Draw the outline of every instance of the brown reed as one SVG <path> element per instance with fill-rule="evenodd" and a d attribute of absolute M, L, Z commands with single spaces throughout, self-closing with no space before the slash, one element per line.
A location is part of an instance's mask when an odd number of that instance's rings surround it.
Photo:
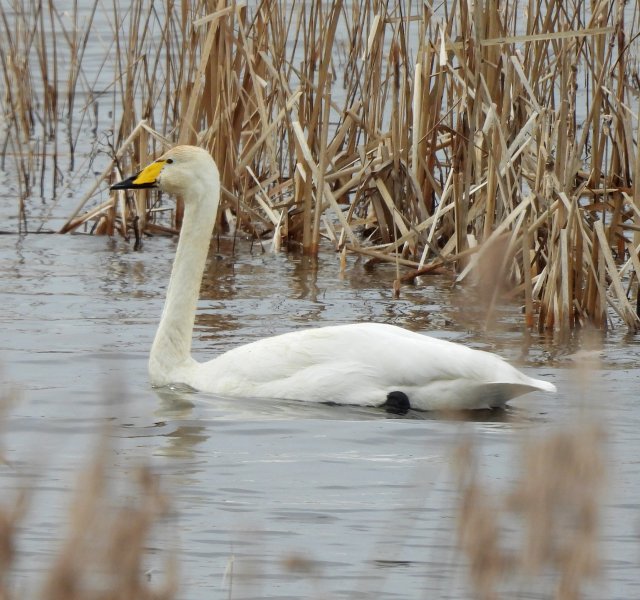
<path fill-rule="evenodd" d="M 109 68 L 114 69 L 113 92 L 115 132 L 113 160 L 60 230 L 66 232 L 93 221 L 95 232 L 159 231 L 157 196 L 114 197 L 86 208 L 102 181 L 132 170 L 171 143 L 195 143 L 208 147 L 219 166 L 224 190 L 220 227 L 245 229 L 255 236 L 271 238 L 275 247 L 295 248 L 315 256 L 323 247 L 360 254 L 374 261 L 391 261 L 403 269 L 396 286 L 436 270 L 452 269 L 459 284 L 476 281 L 495 243 L 505 252 L 492 266 L 498 286 L 488 305 L 489 313 L 505 293 L 522 298 L 526 324 L 542 330 L 620 323 L 636 329 L 640 321 L 631 296 L 637 295 L 640 212 L 635 186 L 640 170 L 633 74 L 638 54 L 638 16 L 614 0 L 568 8 L 556 0 L 518 8 L 520 0 L 460 1 L 437 10 L 402 0 L 345 4 L 340 0 L 296 4 L 267 0 L 252 4 L 198 0 L 155 8 L 144 0 L 136 0 L 125 10 L 115 4 Z M 11 18 L 24 19 L 25 36 L 9 35 L 3 45 L 4 113 L 10 115 L 6 134 L 25 187 L 20 197 L 29 198 L 29 175 L 38 159 L 18 141 L 35 138 L 41 120 L 54 135 L 61 115 L 55 57 L 62 52 L 45 34 L 45 23 L 61 23 L 52 3 L 32 18 L 23 9 L 15 18 L 0 9 L 4 30 L 11 33 Z M 92 87 L 82 64 L 93 13 L 83 31 L 64 31 L 71 62 L 67 76 L 66 113 L 70 131 L 78 86 Z M 23 50 L 35 42 L 40 70 L 29 69 L 33 55 Z M 179 229 L 182 209 L 179 201 L 170 228 Z M 33 104 L 40 88 L 47 90 L 44 101 Z"/>
<path fill-rule="evenodd" d="M 459 547 L 468 560 L 470 582 L 479 599 L 520 596 L 507 591 L 515 585 L 529 585 L 541 578 L 554 586 L 553 597 L 562 600 L 576 600 L 583 597 L 583 589 L 600 575 L 599 535 L 601 503 L 604 480 L 603 447 L 603 433 L 601 428 L 586 421 L 562 428 L 551 434 L 531 436 L 523 442 L 518 469 L 520 474 L 512 490 L 495 491 L 484 481 L 477 460 L 477 448 L 471 440 L 458 448 L 455 464 L 458 474 L 460 501 L 457 519 Z"/>
<path fill-rule="evenodd" d="M 108 468 L 111 450 L 104 437 L 89 464 L 78 473 L 77 489 L 70 496 L 69 511 L 64 523 L 65 528 L 47 564 L 41 569 L 42 577 L 20 587 L 19 595 L 14 577 L 20 553 L 20 541 L 24 534 L 24 521 L 37 495 L 37 475 L 31 488 L 17 492 L 13 498 L 7 491 L 0 500 L 0 597 L 4 600 L 21 597 L 40 597 L 52 600 L 130 599 L 167 600 L 177 597 L 178 582 L 176 554 L 167 553 L 162 576 L 151 579 L 146 572 L 145 564 L 153 534 L 169 511 L 168 497 L 161 487 L 158 477 L 147 467 L 136 468 L 125 483 L 128 498 L 116 500 L 114 472 Z"/>

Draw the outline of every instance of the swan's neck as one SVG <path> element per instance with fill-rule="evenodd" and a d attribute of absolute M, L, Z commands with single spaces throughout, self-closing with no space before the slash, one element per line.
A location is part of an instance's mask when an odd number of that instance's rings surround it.
<path fill-rule="evenodd" d="M 191 347 L 196 308 L 213 228 L 215 221 L 219 197 L 217 184 L 195 193 L 191 193 L 185 205 L 185 213 L 162 315 L 150 353 L 149 368 L 151 383 L 155 385 L 166 385 L 170 383 L 177 383 L 175 374 L 194 360 L 191 357 Z"/>

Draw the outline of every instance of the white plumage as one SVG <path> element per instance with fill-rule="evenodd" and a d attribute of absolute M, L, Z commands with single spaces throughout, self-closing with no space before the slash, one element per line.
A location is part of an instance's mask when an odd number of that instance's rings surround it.
<path fill-rule="evenodd" d="M 277 398 L 346 404 L 379 406 L 400 400 L 400 409 L 405 409 L 407 400 L 412 408 L 423 410 L 446 409 L 467 409 L 503 406 L 509 399 L 534 390 L 555 391 L 554 384 L 528 377 L 494 354 L 406 330 L 392 325 L 365 323 L 306 329 L 260 340 L 231 350 L 205 363 L 195 362 L 190 353 L 196 306 L 219 201 L 220 187 L 217 166 L 207 151 L 193 146 L 177 146 L 136 175 L 115 185 L 111 189 L 129 189 L 157 187 L 172 194 L 178 194 L 185 200 L 185 214 L 164 308 L 149 358 L 149 374 L 152 385 L 186 384 L 198 390 L 230 396 Z"/>

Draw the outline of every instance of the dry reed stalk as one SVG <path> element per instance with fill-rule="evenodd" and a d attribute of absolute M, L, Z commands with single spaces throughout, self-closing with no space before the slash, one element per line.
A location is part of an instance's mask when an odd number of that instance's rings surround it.
<path fill-rule="evenodd" d="M 140 133 L 144 129 L 145 121 L 140 121 L 125 141 L 121 145 L 109 165 L 96 179 L 93 185 L 87 193 L 83 196 L 73 212 L 61 229 L 59 233 L 65 233 L 74 229 L 79 225 L 87 221 L 87 218 L 83 217 L 76 221 L 76 217 L 103 182 L 108 179 L 111 175 L 120 158 L 125 155 Z M 108 201 L 105 206 L 112 204 L 112 201 Z"/>
<path fill-rule="evenodd" d="M 106 462 L 109 449 L 103 447 L 98 450 L 93 461 L 83 473 L 71 505 L 67 531 L 43 584 L 42 595 L 47 598 L 83 599 L 111 597 L 124 599 L 128 598 L 171 599 L 177 595 L 177 568 L 175 557 L 168 558 L 165 565 L 165 581 L 160 584 L 150 583 L 145 573 L 144 559 L 152 530 L 168 511 L 167 499 L 160 487 L 158 478 L 149 469 L 143 468 L 136 473 L 133 485 L 135 492 L 127 502 L 118 507 L 114 506 Z"/>
<path fill-rule="evenodd" d="M 65 528 L 49 560 L 28 570 L 41 572 L 42 576 L 16 587 L 16 573 L 22 568 L 21 545 L 24 523 L 39 492 L 33 482 L 12 495 L 8 490 L 0 500 L 0 597 L 4 600 L 21 597 L 41 597 L 55 600 L 130 599 L 167 600 L 177 597 L 177 563 L 175 553 L 170 549 L 166 550 L 162 576 L 150 580 L 147 561 L 154 531 L 163 525 L 170 512 L 169 500 L 157 476 L 147 467 L 134 468 L 122 485 L 116 485 L 114 473 L 109 467 L 111 449 L 105 433 L 89 464 L 78 473 L 76 489 L 69 502 L 67 519 L 58 525 Z M 0 464 L 4 463 L 2 455 L 2 432 L 8 422 L 7 411 L 16 402 L 16 392 L 4 391 L 0 396 Z"/>
<path fill-rule="evenodd" d="M 600 572 L 598 545 L 601 498 L 604 485 L 603 433 L 600 427 L 584 421 L 551 434 L 526 438 L 523 443 L 520 463 L 517 467 L 518 476 L 512 490 L 496 491 L 483 481 L 477 463 L 475 445 L 468 441 L 458 448 L 455 459 L 460 497 L 457 519 L 459 546 L 469 561 L 469 576 L 474 591 L 479 598 L 492 599 L 511 596 L 506 590 L 515 585 L 553 585 L 555 598 L 562 600 L 577 600 L 588 581 L 596 579 Z"/>

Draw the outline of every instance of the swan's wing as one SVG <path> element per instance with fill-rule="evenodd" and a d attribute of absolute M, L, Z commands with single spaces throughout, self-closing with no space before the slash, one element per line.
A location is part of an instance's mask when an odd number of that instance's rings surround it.
<path fill-rule="evenodd" d="M 527 377 L 493 354 L 474 350 L 461 345 L 408 331 L 394 326 L 379 324 L 354 324 L 305 330 L 263 339 L 234 349 L 211 361 L 199 366 L 196 387 L 223 394 L 262 397 L 274 397 L 354 404 L 382 405 L 391 391 L 404 391 L 415 408 L 451 408 L 453 404 L 460 408 L 475 407 L 480 396 L 482 406 L 502 404 L 511 397 L 536 389 L 542 389 L 545 383 Z"/>

